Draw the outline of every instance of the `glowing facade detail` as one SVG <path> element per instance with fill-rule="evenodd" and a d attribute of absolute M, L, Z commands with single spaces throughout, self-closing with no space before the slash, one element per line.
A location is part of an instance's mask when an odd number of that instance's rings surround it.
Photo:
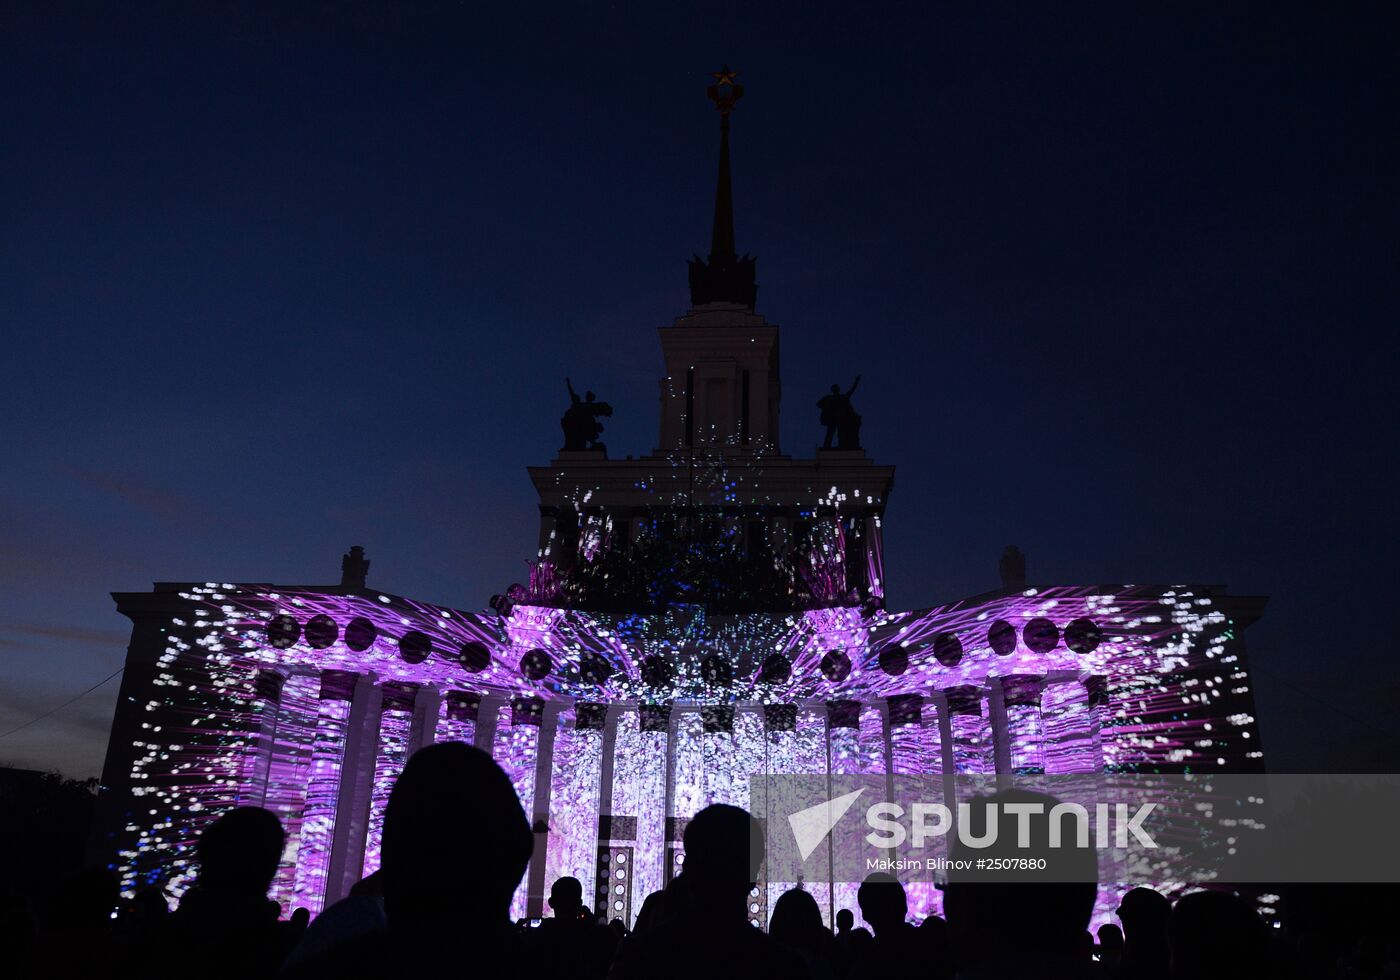
<path fill-rule="evenodd" d="M 525 581 L 505 586 L 486 611 L 463 611 L 368 588 L 363 551 L 346 554 L 340 585 L 289 588 L 257 583 L 160 583 L 150 592 L 114 596 L 134 627 L 98 802 L 96 856 L 118 871 L 125 895 L 158 882 L 177 898 L 193 878 L 193 844 L 203 827 L 230 807 L 254 802 L 274 810 L 289 833 L 273 898 L 317 912 L 379 865 L 384 811 L 395 777 L 418 744 L 463 740 L 491 753 L 509 775 L 536 836 L 535 857 L 511 904 L 513 916 L 540 915 L 550 882 L 564 873 L 580 878 L 600 915 L 628 919 L 683 866 L 683 823 L 710 802 L 746 803 L 754 772 L 919 774 L 1263 769 L 1241 631 L 1261 615 L 1264 599 L 1228 596 L 1220 587 L 1121 585 L 1024 587 L 1025 562 L 993 592 L 912 611 L 887 610 L 883 536 L 894 471 L 855 448 L 817 449 L 810 459 L 784 455 L 779 446 L 778 328 L 753 310 L 754 260 L 735 256 L 731 239 L 707 262 L 691 263 L 693 308 L 660 331 L 664 363 L 658 448 L 651 456 L 610 460 L 603 449 L 571 450 L 528 472 L 539 498 L 540 533 Z M 830 924 L 837 908 L 856 908 L 855 885 L 808 883 Z M 749 910 L 758 922 L 791 882 L 758 882 Z M 916 916 L 938 909 L 938 892 L 921 882 L 910 893 Z"/>

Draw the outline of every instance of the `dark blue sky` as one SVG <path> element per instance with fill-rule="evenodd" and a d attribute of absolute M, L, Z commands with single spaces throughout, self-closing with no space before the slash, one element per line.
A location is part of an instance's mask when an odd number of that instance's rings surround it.
<path fill-rule="evenodd" d="M 653 447 L 661 360 L 654 330 L 685 310 L 685 258 L 707 247 L 718 124 L 703 87 L 726 59 L 747 87 L 733 130 L 738 245 L 759 256 L 760 311 L 783 327 L 784 450 L 807 454 L 820 436 L 811 402 L 833 381 L 865 375 L 857 400 L 870 452 L 899 467 L 887 525 L 892 606 L 925 606 L 992 588 L 1001 546 L 1015 541 L 1028 553 L 1033 583 L 1213 581 L 1273 599 L 1249 639 L 1266 751 L 1275 770 L 1394 769 L 1400 684 L 1391 640 L 1397 492 L 1394 393 L 1400 228 L 1399 33 L 1383 5 L 1328 8 L 1065 4 L 899 6 L 420 4 L 77 4 L 42 2 L 0 8 L 0 321 L 5 333 L 0 531 L 0 732 L 58 704 L 121 666 L 128 626 L 106 594 L 165 580 L 332 582 L 345 545 L 363 542 L 374 561 L 371 581 L 398 593 L 474 608 L 522 574 L 537 526 L 525 465 L 547 460 L 559 443 L 566 373 L 615 405 L 606 440 L 616 455 Z M 90 774 L 100 765 L 116 682 L 0 742 L 0 760 Z"/>

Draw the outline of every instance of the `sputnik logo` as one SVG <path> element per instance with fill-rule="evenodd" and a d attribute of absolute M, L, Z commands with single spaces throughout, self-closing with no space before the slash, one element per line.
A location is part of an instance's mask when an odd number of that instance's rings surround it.
<path fill-rule="evenodd" d="M 806 861 L 824 841 L 844 815 L 861 795 L 866 791 L 862 788 L 793 813 L 788 817 L 802 860 Z"/>

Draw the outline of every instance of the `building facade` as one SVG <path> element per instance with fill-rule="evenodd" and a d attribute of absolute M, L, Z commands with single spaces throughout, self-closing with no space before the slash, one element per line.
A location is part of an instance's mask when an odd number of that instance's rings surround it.
<path fill-rule="evenodd" d="M 729 174 L 729 117 L 741 90 L 727 70 L 712 89 L 723 134 L 711 252 L 690 262 L 691 309 L 660 331 L 663 364 L 657 448 L 640 458 L 611 459 L 600 438 L 609 406 L 578 393 L 562 422 L 565 446 L 549 464 L 528 470 L 541 505 L 537 549 L 528 582 L 512 585 L 480 612 L 435 606 L 372 587 L 362 549 L 345 554 L 339 584 L 157 583 L 151 591 L 113 596 L 134 625 L 99 797 L 95 852 L 120 874 L 125 893 L 158 883 L 178 894 L 194 875 L 193 843 L 203 825 L 234 805 L 264 805 L 282 819 L 289 843 L 272 895 L 285 906 L 320 910 L 377 867 L 384 809 L 394 779 L 413 750 L 436 741 L 467 741 L 491 753 L 508 773 L 535 828 L 536 849 L 512 912 L 539 916 L 551 881 L 566 874 L 594 884 L 594 910 L 631 922 L 642 901 L 681 868 L 684 822 L 713 801 L 748 805 L 749 779 L 756 772 L 906 774 L 1263 770 L 1242 636 L 1265 602 L 1211 585 L 1028 585 L 1018 551 L 1003 556 L 1000 589 L 923 609 L 893 612 L 884 605 L 883 532 L 895 472 L 865 455 L 849 390 L 822 398 L 828 445 L 803 458 L 784 454 L 779 443 L 779 329 L 756 312 L 756 260 L 735 252 Z M 829 920 L 837 907 L 855 907 L 854 886 L 810 884 Z M 757 923 L 791 882 L 762 881 L 750 900 Z M 914 915 L 939 908 L 932 880 L 910 887 Z M 445 838 L 443 848 L 483 845 Z"/>

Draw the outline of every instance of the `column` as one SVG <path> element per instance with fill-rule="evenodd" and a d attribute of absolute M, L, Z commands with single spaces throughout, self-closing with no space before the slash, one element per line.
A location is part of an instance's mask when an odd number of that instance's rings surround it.
<path fill-rule="evenodd" d="M 606 709 L 600 755 L 599 808 L 594 911 L 599 918 L 619 918 L 630 925 L 633 919 L 632 894 L 634 844 L 636 835 L 634 816 L 614 810 L 616 783 L 618 734 L 625 718 L 636 711 L 620 704 L 610 704 Z"/>
<path fill-rule="evenodd" d="M 435 742 L 437 724 L 441 714 L 442 694 L 435 684 L 428 684 L 419 686 L 417 695 L 414 700 L 412 726 L 410 730 L 408 755 L 410 757 L 420 749 Z"/>
<path fill-rule="evenodd" d="M 543 709 L 543 700 L 531 697 L 516 697 L 511 700 L 508 708 L 501 708 L 493 735 L 491 755 L 506 773 L 515 789 L 523 809 L 528 817 L 533 813 L 540 727 Z M 517 887 L 511 906 L 511 919 L 516 920 L 526 917 L 529 887 L 528 874 Z"/>
<path fill-rule="evenodd" d="M 321 679 L 319 673 L 297 673 L 285 678 L 279 694 L 276 737 L 271 747 L 267 784 L 262 805 L 280 819 L 288 842 L 270 892 L 270 897 L 281 904 L 286 915 L 295 907 L 295 880 L 298 868 L 302 828 L 319 713 Z"/>
<path fill-rule="evenodd" d="M 937 801 L 942 798 L 943 787 L 941 779 L 927 778 L 941 773 L 937 720 L 934 706 L 917 694 L 904 694 L 887 697 L 891 773 L 895 800 L 904 795 L 900 790 L 916 793 L 919 800 Z M 932 874 L 917 875 L 905 885 L 910 917 L 921 921 L 930 914 L 941 913 L 941 894 L 935 889 Z M 930 860 L 945 856 L 941 840 L 925 844 L 919 857 Z M 901 779 L 896 777 L 925 777 Z"/>
<path fill-rule="evenodd" d="M 368 876 L 379 869 L 384 815 L 392 788 L 409 755 L 414 704 L 420 685 L 404 682 L 388 681 L 381 686 L 381 711 L 370 797 L 370 810 L 361 875 Z"/>
<path fill-rule="evenodd" d="M 1111 772 L 1116 770 L 1117 749 L 1115 741 L 1108 677 L 1103 675 L 1084 675 L 1081 680 L 1086 691 L 1092 747 L 1091 759 L 1095 766 L 1095 771 Z"/>
<path fill-rule="evenodd" d="M 286 678 L 280 671 L 265 669 L 258 671 L 255 677 L 248 739 L 238 780 L 237 806 L 265 806 L 269 773 L 276 736 L 281 690 Z"/>
<path fill-rule="evenodd" d="M 854 700 L 835 700 L 827 702 L 828 716 L 828 772 L 833 776 L 856 774 L 864 772 L 860 749 L 861 705 Z M 834 912 L 844 908 L 853 912 L 859 922 L 860 914 L 857 898 L 858 883 L 839 881 L 832 883 L 832 905 Z"/>
<path fill-rule="evenodd" d="M 300 831 L 293 894 L 294 906 L 307 908 L 314 916 L 323 907 L 335 825 L 346 738 L 346 724 L 349 718 L 356 677 L 352 672 L 328 670 L 321 673 L 316 725 Z"/>
<path fill-rule="evenodd" d="M 570 876 L 577 878 L 585 888 L 585 902 L 593 906 L 597 898 L 590 898 L 590 891 L 596 892 L 597 855 L 603 744 L 607 705 L 599 703 L 578 703 L 574 707 L 560 711 L 556 719 L 552 757 L 560 761 L 551 770 L 545 881 L 546 891 L 559 877 Z"/>
<path fill-rule="evenodd" d="M 531 919 L 543 916 L 545 898 L 552 880 L 547 881 L 549 836 L 551 816 L 552 781 L 558 725 L 561 714 L 561 704 L 552 701 L 544 703 L 538 724 L 538 743 L 534 784 L 535 791 L 532 810 L 527 809 L 534 835 L 534 849 L 527 874 L 529 884 L 526 913 Z M 565 756 L 568 765 L 573 765 L 572 757 Z"/>
<path fill-rule="evenodd" d="M 364 861 L 364 851 L 370 816 L 370 807 L 377 755 L 381 711 L 382 691 L 374 674 L 357 675 L 347 723 L 343 765 L 341 775 L 331 858 L 327 873 L 325 903 L 329 905 L 345 896 L 360 877 Z"/>

